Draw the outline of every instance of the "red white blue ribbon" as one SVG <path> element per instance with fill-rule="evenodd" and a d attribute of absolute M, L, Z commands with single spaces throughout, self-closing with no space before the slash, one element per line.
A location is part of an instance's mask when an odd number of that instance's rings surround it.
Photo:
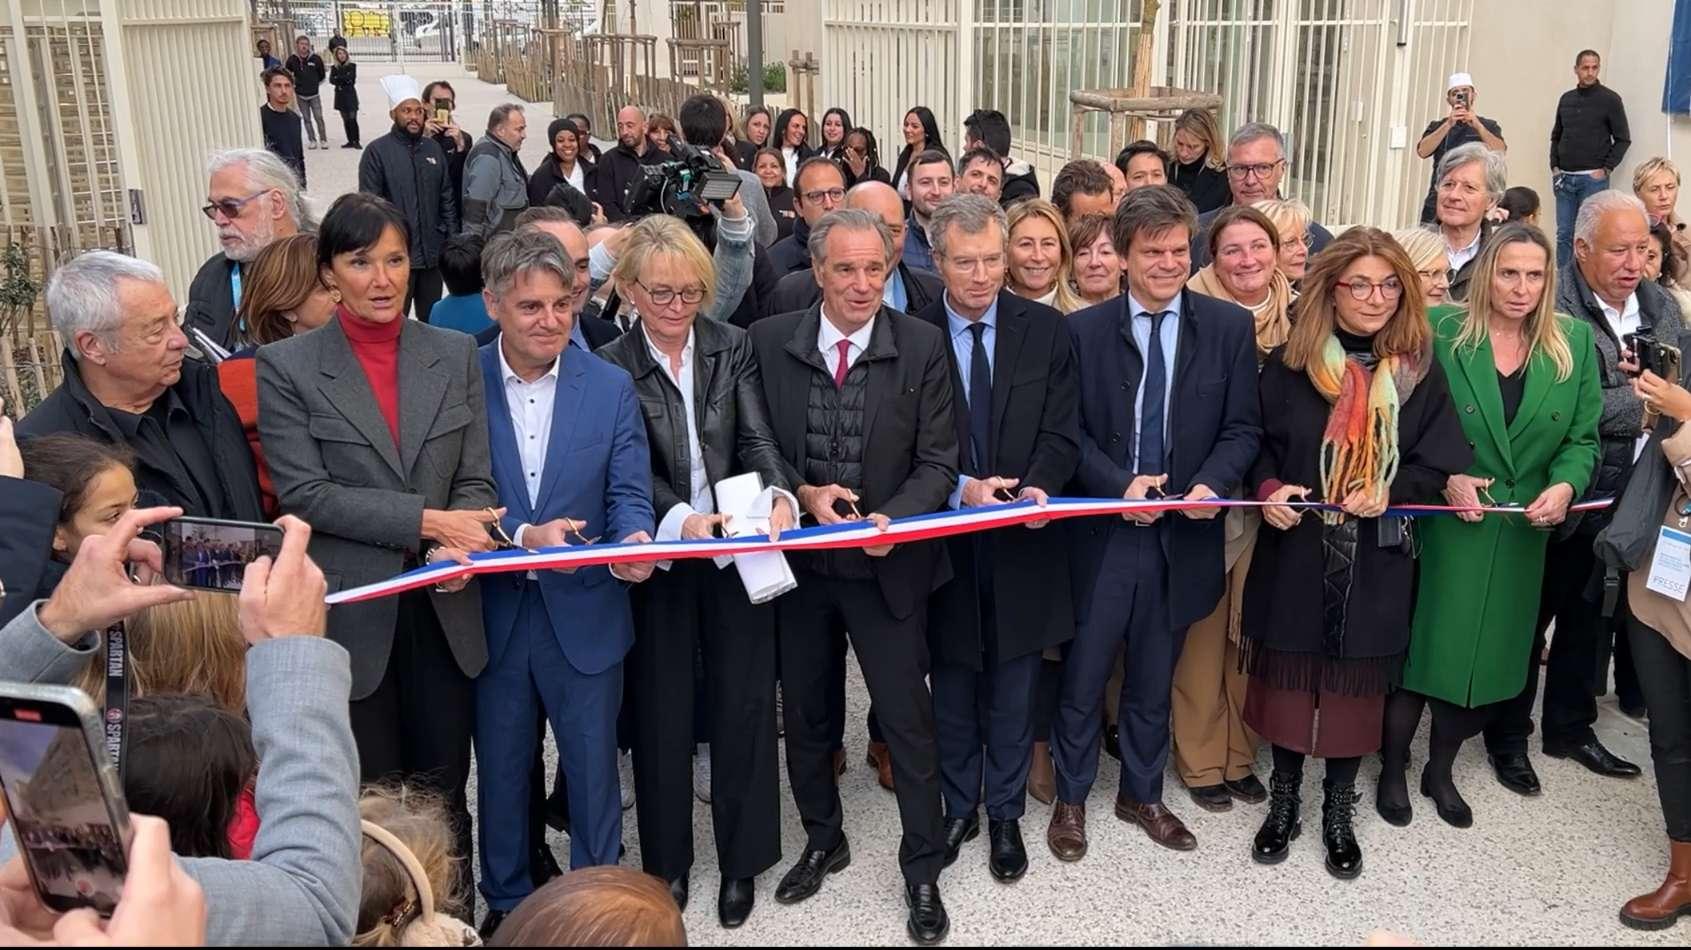
<path fill-rule="evenodd" d="M 468 566 L 449 560 L 432 563 L 379 582 L 330 594 L 329 605 L 361 602 L 426 587 L 467 576 L 547 569 L 568 569 L 624 563 L 724 556 L 767 551 L 796 552 L 909 543 L 1052 520 L 1136 513 L 1159 513 L 1204 508 L 1264 508 L 1269 503 L 1252 500 L 1220 499 L 1187 500 L 1176 496 L 1148 500 L 1053 498 L 1044 507 L 1027 500 L 893 519 L 884 532 L 865 520 L 785 531 L 776 542 L 763 535 L 726 539 L 708 539 L 639 543 L 602 543 L 531 550 L 512 549 L 472 554 Z M 1524 515 L 1525 507 L 1514 505 L 1469 508 L 1441 505 L 1401 505 L 1387 509 L 1386 516 L 1421 517 L 1476 511 L 1491 515 Z M 1288 502 L 1287 507 L 1321 511 L 1337 511 L 1339 506 L 1316 502 Z M 1614 499 L 1601 499 L 1572 505 L 1569 513 L 1608 507 Z"/>

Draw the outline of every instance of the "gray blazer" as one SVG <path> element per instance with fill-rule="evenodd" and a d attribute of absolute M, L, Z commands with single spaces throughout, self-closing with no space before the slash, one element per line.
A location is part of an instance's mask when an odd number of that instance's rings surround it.
<path fill-rule="evenodd" d="M 246 657 L 247 703 L 260 766 L 254 795 L 261 823 L 250 861 L 178 857 L 182 870 L 199 883 L 206 897 L 208 946 L 345 946 L 355 933 L 359 903 L 361 839 L 358 808 L 358 759 L 349 719 L 349 677 L 347 651 L 316 637 L 293 637 L 260 643 Z M 99 653 L 102 638 L 95 632 L 69 646 L 41 627 L 33 603 L 0 630 L 0 680 L 68 686 Z M 0 863 L 17 854 L 9 829 L 0 839 Z"/>
<path fill-rule="evenodd" d="M 480 509 L 498 504 L 491 469 L 483 380 L 472 336 L 406 320 L 399 342 L 400 437 L 397 449 L 365 375 L 336 319 L 318 330 L 259 348 L 257 358 L 261 440 L 282 512 L 304 518 L 314 529 L 309 553 L 325 573 L 331 592 L 397 575 L 418 558 L 423 509 Z M 329 613 L 328 636 L 352 654 L 353 700 L 366 698 L 378 687 L 386 671 L 395 635 L 397 599 L 390 597 L 336 607 Z M 428 593 L 458 666 L 468 677 L 479 675 L 487 661 L 479 586 L 474 580 L 462 593 Z"/>

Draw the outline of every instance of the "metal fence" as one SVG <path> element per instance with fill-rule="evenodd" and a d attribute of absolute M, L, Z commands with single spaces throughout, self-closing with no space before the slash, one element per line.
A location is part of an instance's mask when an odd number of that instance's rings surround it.
<path fill-rule="evenodd" d="M 439 0 L 265 0 L 258 5 L 258 20 L 287 25 L 294 36 L 309 35 L 319 53 L 325 50 L 329 39 L 338 34 L 346 39 L 351 57 L 356 61 L 379 63 L 437 63 L 458 61 L 465 53 L 465 37 L 477 11 L 467 3 Z M 284 61 L 291 49 L 291 36 L 273 50 Z"/>

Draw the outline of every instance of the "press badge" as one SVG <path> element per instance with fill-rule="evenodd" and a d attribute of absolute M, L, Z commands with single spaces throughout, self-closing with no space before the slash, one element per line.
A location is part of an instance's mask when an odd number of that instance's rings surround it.
<path fill-rule="evenodd" d="M 1647 589 L 1684 603 L 1691 581 L 1691 534 L 1664 526 L 1660 530 L 1647 581 Z"/>

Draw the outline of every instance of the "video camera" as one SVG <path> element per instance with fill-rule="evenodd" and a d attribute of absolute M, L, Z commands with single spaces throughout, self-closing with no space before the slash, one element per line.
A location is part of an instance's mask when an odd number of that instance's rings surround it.
<path fill-rule="evenodd" d="M 691 219 L 710 216 L 704 204 L 720 205 L 737 194 L 742 180 L 712 154 L 672 136 L 669 143 L 672 159 L 658 164 L 641 166 L 641 174 L 628 185 L 624 205 L 630 215 L 665 214 Z"/>

